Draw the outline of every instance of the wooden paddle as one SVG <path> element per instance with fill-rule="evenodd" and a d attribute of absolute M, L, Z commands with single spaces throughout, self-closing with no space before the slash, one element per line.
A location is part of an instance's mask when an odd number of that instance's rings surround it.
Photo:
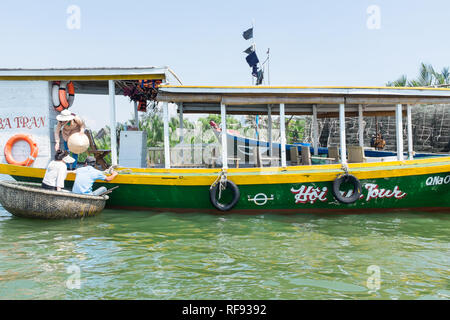
<path fill-rule="evenodd" d="M 116 186 L 112 188 L 107 190 L 107 191 L 104 192 L 98 195 L 98 196 L 102 196 L 110 193 L 114 190 L 120 187 L 118 186 Z"/>

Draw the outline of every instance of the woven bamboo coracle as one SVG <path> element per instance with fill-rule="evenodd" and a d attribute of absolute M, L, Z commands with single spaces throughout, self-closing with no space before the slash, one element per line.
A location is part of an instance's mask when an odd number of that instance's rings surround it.
<path fill-rule="evenodd" d="M 82 218 L 97 215 L 103 210 L 107 199 L 109 199 L 107 195 L 102 196 L 82 195 L 69 192 L 55 191 L 42 189 L 39 183 L 20 182 L 12 181 L 0 181 L 0 203 L 7 211 L 16 216 L 28 218 L 51 219 Z"/>

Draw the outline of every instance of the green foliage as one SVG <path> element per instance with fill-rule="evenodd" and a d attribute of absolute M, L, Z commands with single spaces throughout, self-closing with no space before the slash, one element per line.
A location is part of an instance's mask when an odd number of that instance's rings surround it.
<path fill-rule="evenodd" d="M 403 75 L 398 79 L 394 81 L 386 83 L 387 86 L 396 87 L 432 87 L 445 86 L 450 85 L 450 76 L 449 67 L 444 67 L 441 72 L 437 72 L 430 64 L 421 63 L 418 78 L 407 81 L 407 75 Z"/>
<path fill-rule="evenodd" d="M 212 134 L 208 134 L 206 133 L 211 132 L 211 128 L 210 121 L 214 121 L 217 125 L 221 126 L 221 116 L 217 114 L 210 114 L 205 117 L 198 118 L 197 125 L 201 126 L 201 135 L 202 133 L 201 139 L 202 143 L 210 144 L 211 143 L 217 142 L 217 138 Z M 238 119 L 230 115 L 227 115 L 226 118 L 227 125 L 227 129 L 232 129 L 237 130 L 241 129 L 241 124 Z"/>
<path fill-rule="evenodd" d="M 200 118 L 198 118 L 197 122 L 201 123 L 202 129 L 204 131 L 211 130 L 210 121 L 214 121 L 217 125 L 221 126 L 221 116 L 217 114 L 210 114 L 206 117 Z M 241 125 L 239 121 L 234 117 L 230 115 L 226 116 L 227 127 L 228 129 L 232 129 L 237 130 L 241 128 Z"/>
<path fill-rule="evenodd" d="M 388 82 L 386 85 L 386 86 L 391 87 L 406 87 L 408 83 L 406 75 L 402 75 L 400 78 L 392 82 Z"/>
<path fill-rule="evenodd" d="M 163 123 L 162 118 L 158 113 L 151 113 L 141 118 L 139 126 L 139 130 L 146 131 L 147 137 L 147 147 L 162 147 L 164 139 L 164 127 Z"/>
<path fill-rule="evenodd" d="M 221 124 L 221 119 L 220 115 L 214 114 L 210 114 L 206 117 L 204 117 L 198 118 L 197 122 L 202 125 L 201 126 L 202 132 L 206 131 L 211 129 L 210 122 L 210 121 L 214 121 L 216 123 L 220 126 Z"/>
<path fill-rule="evenodd" d="M 291 116 L 285 120 L 286 135 L 287 143 L 301 142 L 304 138 L 306 122 L 305 118 L 300 116 Z M 250 129 L 254 129 L 256 126 L 256 116 L 249 115 L 245 117 L 246 121 L 249 126 L 244 127 L 244 135 L 248 135 Z M 259 130 L 263 129 L 268 128 L 268 116 L 259 116 Z M 272 129 L 280 129 L 279 121 L 272 121 Z"/>
<path fill-rule="evenodd" d="M 304 138 L 306 121 L 304 118 L 298 118 L 294 117 L 288 124 L 286 127 L 286 135 L 287 143 L 293 143 L 302 142 Z"/>

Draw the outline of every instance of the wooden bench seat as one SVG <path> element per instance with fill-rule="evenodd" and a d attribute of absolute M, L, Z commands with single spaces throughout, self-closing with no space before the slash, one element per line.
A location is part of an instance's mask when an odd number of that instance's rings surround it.
<path fill-rule="evenodd" d="M 104 157 L 111 153 L 111 150 L 101 150 L 97 149 L 94 138 L 93 138 L 91 130 L 87 129 L 85 129 L 85 133 L 87 136 L 89 140 L 90 145 L 87 152 L 95 157 L 96 161 L 96 163 L 100 165 L 104 171 L 105 170 L 107 169 L 111 166 L 104 160 Z"/>

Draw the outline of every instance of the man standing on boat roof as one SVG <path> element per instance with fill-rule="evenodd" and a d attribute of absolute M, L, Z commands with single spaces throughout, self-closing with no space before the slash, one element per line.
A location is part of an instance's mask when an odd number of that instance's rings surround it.
<path fill-rule="evenodd" d="M 84 122 L 81 118 L 74 114 L 70 111 L 66 109 L 61 112 L 56 118 L 58 121 L 54 134 L 55 140 L 55 151 L 60 150 L 60 133 L 62 133 L 64 149 L 65 150 L 69 151 L 68 144 L 69 137 L 73 134 L 78 132 L 84 134 L 85 126 Z M 72 153 L 72 157 L 75 159 L 74 163 L 66 165 L 70 171 L 71 170 L 75 169 L 77 164 L 78 158 L 78 154 Z"/>
<path fill-rule="evenodd" d="M 99 195 L 108 190 L 103 186 L 92 192 L 92 187 L 96 179 L 97 180 L 103 180 L 108 182 L 114 179 L 118 174 L 113 169 L 110 176 L 106 176 L 103 172 L 94 168 L 96 161 L 93 156 L 88 156 L 86 159 L 85 166 L 75 170 L 76 178 L 72 190 L 73 193 L 82 194 L 95 195 Z"/>

